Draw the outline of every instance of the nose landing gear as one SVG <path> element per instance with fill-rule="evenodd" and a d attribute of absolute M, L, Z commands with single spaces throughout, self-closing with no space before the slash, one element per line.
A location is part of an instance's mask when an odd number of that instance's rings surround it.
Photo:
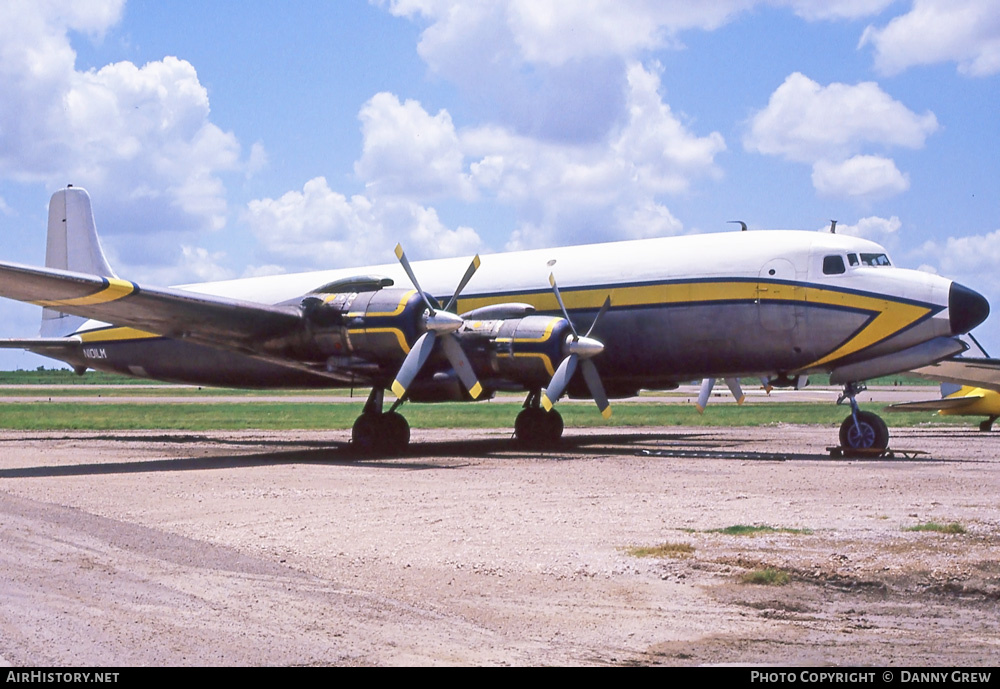
<path fill-rule="evenodd" d="M 856 395 L 865 390 L 866 386 L 860 383 L 847 383 L 843 392 L 838 399 L 837 404 L 841 404 L 848 400 L 851 407 L 851 415 L 847 417 L 841 425 L 839 434 L 841 445 L 844 449 L 855 450 L 883 450 L 888 447 L 889 433 L 886 423 L 879 416 L 871 412 L 861 411 L 858 407 L 856 400 Z"/>

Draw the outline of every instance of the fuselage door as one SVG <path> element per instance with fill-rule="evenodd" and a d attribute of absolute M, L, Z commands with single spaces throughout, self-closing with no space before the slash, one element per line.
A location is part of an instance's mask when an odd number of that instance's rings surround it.
<path fill-rule="evenodd" d="M 798 318 L 804 310 L 803 293 L 802 288 L 796 282 L 796 268 L 790 260 L 783 258 L 776 258 L 768 261 L 760 270 L 757 285 L 757 303 L 759 320 L 762 328 L 776 334 L 785 333 L 790 334 L 795 329 Z"/>

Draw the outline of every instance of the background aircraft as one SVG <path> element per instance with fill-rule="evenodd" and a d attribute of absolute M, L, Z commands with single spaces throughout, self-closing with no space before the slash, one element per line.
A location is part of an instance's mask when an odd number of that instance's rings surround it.
<path fill-rule="evenodd" d="M 912 374 L 931 380 L 942 381 L 940 399 L 895 404 L 887 407 L 886 411 L 932 411 L 944 416 L 955 415 L 988 417 L 978 426 L 982 432 L 990 431 L 994 422 L 1000 417 L 1000 360 L 989 357 L 971 333 L 964 338 L 971 349 L 964 355 L 913 370 Z"/>
<path fill-rule="evenodd" d="M 0 262 L 0 295 L 44 306 L 41 337 L 2 342 L 60 359 L 82 372 L 88 367 L 163 380 L 244 387 L 338 387 L 370 385 L 373 390 L 351 433 L 359 449 L 399 453 L 409 442 L 409 426 L 397 410 L 406 401 L 484 399 L 501 390 L 526 390 L 524 408 L 515 421 L 515 436 L 525 443 L 547 445 L 561 437 L 563 422 L 553 406 L 564 393 L 593 398 L 602 414 L 610 415 L 609 397 L 635 395 L 640 388 L 668 388 L 693 378 L 766 378 L 772 385 L 789 385 L 812 372 L 828 372 L 852 410 L 839 431 L 843 446 L 884 449 L 888 442 L 888 428 L 876 414 L 859 411 L 855 399 L 865 379 L 926 366 L 966 350 L 956 336 L 984 321 L 990 309 L 982 295 L 937 275 L 894 267 L 881 245 L 863 239 L 815 232 L 769 231 L 674 237 L 478 256 L 469 264 L 451 259 L 410 263 L 398 245 L 395 264 L 159 288 L 119 279 L 103 255 L 87 192 L 72 187 L 55 192 L 50 205 L 45 269 Z M 387 411 L 383 408 L 386 388 L 398 397 Z"/>

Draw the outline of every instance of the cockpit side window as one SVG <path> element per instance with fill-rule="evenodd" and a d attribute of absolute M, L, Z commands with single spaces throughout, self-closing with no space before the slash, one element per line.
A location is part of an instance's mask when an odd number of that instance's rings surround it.
<path fill-rule="evenodd" d="M 891 264 L 886 254 L 867 253 L 863 253 L 860 255 L 862 264 L 869 266 L 890 266 Z"/>
<path fill-rule="evenodd" d="M 859 265 L 859 261 L 857 253 L 848 253 L 848 262 L 851 267 L 855 267 Z"/>
<path fill-rule="evenodd" d="M 829 255 L 824 257 L 823 264 L 823 273 L 827 275 L 842 274 L 846 272 L 846 267 L 844 262 L 844 258 L 840 255 Z"/>

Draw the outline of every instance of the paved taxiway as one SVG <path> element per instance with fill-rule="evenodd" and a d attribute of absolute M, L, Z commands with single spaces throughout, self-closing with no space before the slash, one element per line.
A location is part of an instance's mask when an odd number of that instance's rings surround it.
<path fill-rule="evenodd" d="M 999 435 L 960 428 L 895 429 L 893 446 L 930 451 L 927 460 L 830 460 L 825 452 L 837 429 L 777 424 L 757 429 L 674 428 L 570 431 L 562 451 L 546 455 L 520 451 L 509 442 L 509 431 L 415 431 L 412 452 L 404 458 L 359 461 L 346 452 L 347 433 L 0 432 L 0 663 L 49 665 L 222 664 L 689 664 L 716 662 L 880 664 L 997 664 L 1000 513 Z M 691 552 L 638 558 L 628 547 L 686 543 Z M 744 575 L 769 568 L 789 577 L 782 587 L 743 583 Z M 712 531 L 737 524 L 769 525 L 783 530 L 742 537 Z M 962 524 L 963 534 L 903 530 L 926 522 Z"/>

